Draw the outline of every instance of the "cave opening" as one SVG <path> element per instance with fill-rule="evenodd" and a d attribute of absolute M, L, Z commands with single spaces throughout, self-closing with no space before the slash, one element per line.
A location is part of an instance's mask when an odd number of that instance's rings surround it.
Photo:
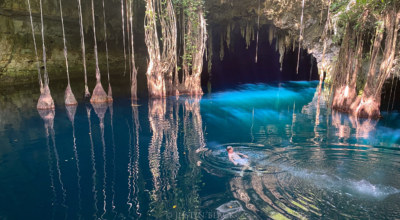
<path fill-rule="evenodd" d="M 257 27 L 250 27 L 255 29 L 249 41 L 246 36 L 243 36 L 243 30 L 241 30 L 240 25 L 234 25 L 228 33 L 225 32 L 226 27 L 216 24 L 209 27 L 208 39 L 212 45 L 208 50 L 205 59 L 202 77 L 202 85 L 206 93 L 210 86 L 214 90 L 226 89 L 237 85 L 249 83 L 269 83 L 287 81 L 310 81 L 319 79 L 316 59 L 305 50 L 301 48 L 298 74 L 296 71 L 298 51 L 298 45 L 285 48 L 282 65 L 280 64 L 279 39 L 275 36 L 271 42 L 269 40 L 270 36 L 270 32 L 274 27 L 269 24 L 261 25 L 259 31 L 259 39 L 257 45 Z M 209 60 L 211 58 L 211 68 L 206 68 L 210 65 Z"/>

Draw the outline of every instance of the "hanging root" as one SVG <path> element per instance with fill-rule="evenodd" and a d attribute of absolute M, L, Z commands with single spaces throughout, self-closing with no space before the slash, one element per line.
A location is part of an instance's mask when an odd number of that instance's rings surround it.
<path fill-rule="evenodd" d="M 96 85 L 93 91 L 92 96 L 90 100 L 90 101 L 92 104 L 97 103 L 104 103 L 108 102 L 108 97 L 103 88 L 100 81 L 97 81 Z"/>
<path fill-rule="evenodd" d="M 156 7 L 154 0 L 146 0 L 145 26 L 145 41 L 148 51 L 149 57 L 149 61 L 147 71 L 146 73 L 148 84 L 149 97 L 160 98 L 166 95 L 164 79 L 163 73 L 161 69 L 161 62 L 162 64 L 161 55 L 158 34 L 157 32 Z"/>
<path fill-rule="evenodd" d="M 101 83 L 101 76 L 99 66 L 98 58 L 97 41 L 96 36 L 95 19 L 94 6 L 94 2 L 95 1 L 91 0 L 92 18 L 93 25 L 94 43 L 94 50 L 96 65 L 96 85 L 93 91 L 92 96 L 90 100 L 91 103 L 104 103 L 108 101 L 107 96 L 107 95 L 104 90 Z"/>
<path fill-rule="evenodd" d="M 302 44 L 303 38 L 303 25 L 304 9 L 305 2 L 306 1 L 302 0 L 302 10 L 301 15 L 300 26 L 299 43 L 298 54 L 297 61 L 297 65 L 296 72 L 298 75 L 299 69 L 300 56 Z"/>
<path fill-rule="evenodd" d="M 112 102 L 113 101 L 112 96 L 112 94 L 110 82 L 109 63 L 108 45 L 107 40 L 107 32 L 106 19 L 105 8 L 105 4 L 104 0 L 102 2 L 103 9 L 103 13 L 104 31 L 104 37 L 106 52 L 106 60 L 107 68 L 108 86 L 108 102 Z"/>
<path fill-rule="evenodd" d="M 41 90 L 41 94 L 38 101 L 37 105 L 37 109 L 53 109 L 55 108 L 54 101 L 51 96 L 50 90 L 49 87 L 49 81 L 47 69 L 46 57 L 46 53 L 44 33 L 43 13 L 42 10 L 42 1 L 40 0 L 39 3 L 40 3 L 41 23 L 42 46 L 43 50 L 43 55 L 44 75 L 44 84 L 42 89 Z"/>
<path fill-rule="evenodd" d="M 259 39 L 260 23 L 260 0 L 259 0 L 258 9 L 257 15 L 258 13 L 257 25 L 257 29 L 256 44 L 256 48 L 255 63 L 259 62 L 258 61 L 258 49 Z"/>
<path fill-rule="evenodd" d="M 357 103 L 359 103 L 357 106 L 356 110 L 352 113 L 357 117 L 364 118 L 371 118 L 376 119 L 381 117 L 380 110 L 380 99 L 376 99 L 372 97 L 371 97 L 367 99 L 359 98 L 357 98 L 357 100 L 353 105 Z"/>
<path fill-rule="evenodd" d="M 112 93 L 112 89 L 110 83 L 108 86 L 108 91 L 107 98 L 108 102 L 113 102 Z"/>
<path fill-rule="evenodd" d="M 51 96 L 50 90 L 48 86 L 49 85 L 45 85 L 43 89 L 43 91 L 40 96 L 37 104 L 37 108 L 38 110 L 42 110 L 55 109 L 55 107 L 53 99 Z"/>
<path fill-rule="evenodd" d="M 85 91 L 84 98 L 86 99 L 90 99 L 90 94 L 89 89 L 87 85 L 85 85 Z"/>
<path fill-rule="evenodd" d="M 124 60 L 124 75 L 125 77 L 126 69 L 126 51 L 125 34 L 125 25 L 124 16 L 125 18 L 124 11 L 124 0 L 121 0 L 121 18 L 122 24 L 121 22 L 123 37 L 123 44 Z"/>
<path fill-rule="evenodd" d="M 134 102 L 132 101 L 137 100 L 137 82 L 136 77 L 135 79 L 131 79 L 131 101 Z"/>
<path fill-rule="evenodd" d="M 348 112 L 350 111 L 350 107 L 354 101 L 356 97 L 356 92 L 355 88 L 351 88 L 348 86 L 340 86 L 342 87 L 336 89 L 335 92 L 335 94 L 333 98 L 332 108 L 333 108 L 336 110 L 343 112 Z"/>
<path fill-rule="evenodd" d="M 137 99 L 137 71 L 135 63 L 134 47 L 133 38 L 134 40 L 133 33 L 133 18 L 132 5 L 132 1 L 130 1 L 129 8 L 127 8 L 127 15 L 129 15 L 129 19 L 127 21 L 127 26 L 132 28 L 128 28 L 129 32 L 127 33 L 129 37 L 128 46 L 132 52 L 129 54 L 130 58 L 130 62 L 129 63 L 131 64 L 130 73 L 131 94 L 131 99 L 132 101 Z M 109 95 L 110 93 L 111 89 L 110 91 L 109 89 Z"/>
<path fill-rule="evenodd" d="M 186 22 L 185 32 L 187 36 L 184 43 L 184 56 L 188 59 L 184 59 L 182 64 L 183 70 L 183 85 L 181 89 L 180 88 L 180 93 L 186 93 L 192 95 L 199 95 L 203 94 L 201 86 L 201 75 L 203 67 L 203 59 L 206 46 L 207 35 L 206 34 L 206 23 L 205 19 L 203 15 L 203 5 L 199 4 L 196 6 L 195 2 L 191 2 L 192 6 L 189 7 L 191 11 L 188 12 L 188 18 Z M 221 44 L 221 52 L 223 48 L 223 44 Z"/>
<path fill-rule="evenodd" d="M 385 13 L 384 19 L 384 24 L 380 24 L 383 26 L 377 28 L 376 36 L 371 56 L 371 64 L 367 82 L 365 86 L 363 95 L 359 104 L 353 113 L 358 117 L 375 118 L 380 118 L 380 109 L 382 89 L 384 83 L 389 77 L 393 66 L 393 62 L 395 58 L 395 52 L 397 44 L 397 37 L 399 29 L 400 17 L 400 12 L 397 12 L 390 10 Z M 378 73 L 377 77 L 375 77 L 376 73 L 377 61 L 376 63 L 378 52 L 380 51 L 381 43 L 384 35 L 382 30 L 385 28 L 385 48 L 383 52 L 383 58 Z"/>
<path fill-rule="evenodd" d="M 65 101 L 65 105 L 70 106 L 74 105 L 78 105 L 78 103 L 75 98 L 74 94 L 72 92 L 72 88 L 71 90 L 70 84 L 68 84 L 66 89 L 65 92 L 64 97 Z"/>

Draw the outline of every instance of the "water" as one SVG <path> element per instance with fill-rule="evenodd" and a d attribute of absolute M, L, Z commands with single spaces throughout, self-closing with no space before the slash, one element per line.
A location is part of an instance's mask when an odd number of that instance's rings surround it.
<path fill-rule="evenodd" d="M 9 96 L 0 95 L 0 142 L 2 147 L 0 151 L 0 218 L 13 219 L 93 219 L 97 218 L 110 219 L 136 218 L 149 219 L 194 218 L 213 219 L 320 218 L 385 218 L 392 219 L 400 217 L 400 128 L 400 115 L 394 112 L 378 122 L 365 120 L 358 121 L 346 115 L 328 111 L 323 96 L 319 100 L 317 94 L 318 82 L 288 82 L 277 84 L 249 84 L 195 98 L 184 97 L 150 100 L 143 98 L 132 106 L 127 91 L 123 92 L 116 90 L 114 103 L 94 106 L 80 102 L 79 106 L 66 108 L 62 105 L 57 105 L 55 111 L 39 112 L 35 109 L 34 98 L 27 96 L 30 92 Z M 225 147 L 231 145 L 235 151 L 248 155 L 250 159 L 251 170 L 242 171 L 242 167 L 233 165 L 228 159 Z M 62 94 L 62 85 L 59 90 L 53 94 Z M 56 104 L 61 96 L 55 95 Z"/>

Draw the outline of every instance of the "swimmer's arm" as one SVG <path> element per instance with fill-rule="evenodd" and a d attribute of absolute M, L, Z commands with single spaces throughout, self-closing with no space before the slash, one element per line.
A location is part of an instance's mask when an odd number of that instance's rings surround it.
<path fill-rule="evenodd" d="M 248 158 L 248 156 L 244 154 L 238 152 L 237 154 L 245 158 Z"/>
<path fill-rule="evenodd" d="M 233 165 L 237 165 L 237 162 L 234 161 L 231 155 L 228 156 L 230 161 L 233 163 L 235 164 Z"/>

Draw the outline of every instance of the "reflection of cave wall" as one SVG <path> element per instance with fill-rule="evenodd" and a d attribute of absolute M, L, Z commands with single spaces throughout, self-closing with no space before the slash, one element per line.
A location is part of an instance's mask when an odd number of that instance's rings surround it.
<path fill-rule="evenodd" d="M 318 71 L 315 59 L 304 50 L 301 51 L 299 74 L 296 73 L 298 49 L 287 48 L 283 59 L 282 72 L 280 69 L 281 66 L 279 62 L 280 56 L 277 43 L 278 39 L 276 38 L 269 44 L 269 25 L 260 26 L 258 50 L 258 63 L 255 62 L 256 48 L 257 44 L 255 38 L 251 41 L 250 46 L 246 49 L 246 40 L 242 36 L 239 26 L 235 26 L 230 35 L 230 44 L 229 49 L 226 40 L 223 41 L 224 51 L 224 57 L 221 62 L 220 58 L 221 34 L 226 38 L 225 27 L 211 26 L 211 30 L 212 35 L 209 35 L 209 40 L 212 39 L 212 64 L 211 79 L 207 69 L 207 62 L 205 65 L 202 82 L 204 86 L 210 81 L 213 88 L 218 88 L 241 83 L 257 83 L 278 81 L 299 80 L 318 80 Z M 256 35 L 257 28 L 255 27 L 254 35 Z"/>

